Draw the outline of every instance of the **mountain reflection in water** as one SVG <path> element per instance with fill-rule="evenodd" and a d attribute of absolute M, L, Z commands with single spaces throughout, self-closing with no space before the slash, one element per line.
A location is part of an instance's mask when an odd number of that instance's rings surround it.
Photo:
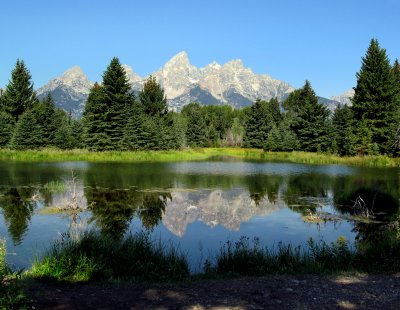
<path fill-rule="evenodd" d="M 362 246 L 390 234 L 398 233 L 399 211 L 399 169 L 374 169 L 337 166 L 317 166 L 290 164 L 235 161 L 211 161 L 205 162 L 124 164 L 58 163 L 0 163 L 0 234 L 10 239 L 7 246 L 17 253 L 31 253 L 34 247 L 45 247 L 61 233 L 95 228 L 114 238 L 120 238 L 130 230 L 146 230 L 168 238 L 177 238 L 182 241 L 183 250 L 196 244 L 208 244 L 213 247 L 226 241 L 227 237 L 252 234 L 266 236 L 265 243 L 269 244 L 281 241 L 299 243 L 311 237 L 332 240 L 342 235 Z M 72 212 L 59 211 L 70 202 L 71 197 L 75 197 L 77 209 Z M 353 207 L 360 197 L 364 203 L 363 209 Z M 76 174 L 76 182 L 71 182 L 71 170 Z M 306 221 L 310 214 L 315 221 Z M 367 219 L 361 211 L 367 212 Z"/>

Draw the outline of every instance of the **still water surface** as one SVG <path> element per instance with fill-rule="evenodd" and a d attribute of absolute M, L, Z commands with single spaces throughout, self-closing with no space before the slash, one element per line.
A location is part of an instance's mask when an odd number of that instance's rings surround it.
<path fill-rule="evenodd" d="M 236 241 L 242 236 L 259 237 L 262 244 L 271 246 L 281 242 L 297 245 L 305 244 L 311 236 L 314 240 L 334 241 L 340 236 L 344 236 L 352 243 L 367 242 L 383 225 L 399 216 L 399 168 L 377 169 L 329 165 L 308 165 L 285 163 L 275 163 L 217 159 L 208 161 L 164 163 L 98 163 L 76 162 L 48 163 L 24 163 L 0 162 L 0 236 L 7 239 L 8 262 L 16 268 L 25 268 L 63 233 L 75 234 L 90 228 L 98 229 L 104 233 L 119 237 L 129 232 L 148 230 L 155 239 L 177 245 L 188 257 L 193 270 L 199 269 L 205 258 L 212 257 L 227 240 Z M 365 218 L 363 210 L 354 210 L 353 206 L 358 197 L 362 198 L 371 217 Z M 55 212 L 57 208 L 66 206 L 75 200 L 80 212 Z"/>

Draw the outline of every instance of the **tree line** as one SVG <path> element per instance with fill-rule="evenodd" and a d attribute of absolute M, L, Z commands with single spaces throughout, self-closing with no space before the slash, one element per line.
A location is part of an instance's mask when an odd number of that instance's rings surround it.
<path fill-rule="evenodd" d="M 356 75 L 357 83 L 351 106 L 338 106 L 333 113 L 320 103 L 309 81 L 301 88 L 294 91 L 281 103 L 275 98 L 268 101 L 257 100 L 251 106 L 236 110 L 229 106 L 201 105 L 197 103 L 191 103 L 185 106 L 180 113 L 169 111 L 164 90 L 151 75 L 140 92 L 134 94 L 124 69 L 117 58 L 113 58 L 104 72 L 101 83 L 95 83 L 90 91 L 81 120 L 75 119 L 66 112 L 56 107 L 50 95 L 41 100 L 37 99 L 29 71 L 23 61 L 18 60 L 4 92 L 0 92 L 0 146 L 19 150 L 52 147 L 63 149 L 86 148 L 92 151 L 121 150 L 157 150 L 180 149 L 185 147 L 233 146 L 237 147 L 262 148 L 267 151 L 286 151 L 299 150 L 311 152 L 327 152 L 347 156 L 368 154 L 373 155 L 382 154 L 400 156 L 400 65 L 397 59 L 392 66 L 384 48 L 380 47 L 377 39 L 372 39 L 362 62 L 360 70 Z"/>

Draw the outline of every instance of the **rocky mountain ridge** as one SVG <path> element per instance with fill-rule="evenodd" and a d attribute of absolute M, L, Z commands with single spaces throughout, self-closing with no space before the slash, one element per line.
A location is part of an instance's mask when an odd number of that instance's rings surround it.
<path fill-rule="evenodd" d="M 93 84 L 87 77 L 79 66 L 75 66 L 64 72 L 62 75 L 51 80 L 46 84 L 37 90 L 38 99 L 41 99 L 49 93 L 51 94 L 56 106 L 63 109 L 68 112 L 71 112 L 74 117 L 81 117 L 88 95 Z"/>
<path fill-rule="evenodd" d="M 346 105 L 351 106 L 352 104 L 351 100 L 354 96 L 355 92 L 353 88 L 349 89 L 342 94 L 330 97 L 332 98 L 330 99 L 338 102 L 343 105 L 348 104 Z"/>
<path fill-rule="evenodd" d="M 274 79 L 270 76 L 265 74 L 255 74 L 250 68 L 246 68 L 240 59 L 233 60 L 221 65 L 215 61 L 202 68 L 198 68 L 190 63 L 188 54 L 183 51 L 173 57 L 162 67 L 152 74 L 164 89 L 171 109 L 178 111 L 189 102 L 198 102 L 204 104 L 229 104 L 237 108 L 248 106 L 258 98 L 266 100 L 276 97 L 281 100 L 287 97 L 294 89 L 290 84 Z M 43 98 L 50 92 L 57 106 L 71 113 L 76 117 L 81 117 L 85 103 L 93 83 L 87 77 L 79 66 L 75 66 L 58 77 L 54 78 L 45 85 L 37 90 L 38 97 Z M 142 77 L 135 73 L 133 69 L 127 65 L 123 65 L 133 89 L 136 93 L 141 90 L 145 81 L 149 77 Z M 334 109 L 341 101 L 333 99 L 320 98 L 320 101 Z"/>

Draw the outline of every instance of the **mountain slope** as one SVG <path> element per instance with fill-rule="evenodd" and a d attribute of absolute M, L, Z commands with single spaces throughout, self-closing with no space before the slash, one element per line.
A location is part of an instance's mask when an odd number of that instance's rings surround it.
<path fill-rule="evenodd" d="M 178 110 L 192 101 L 197 101 L 203 104 L 230 104 L 236 107 L 241 107 L 249 105 L 258 98 L 268 100 L 274 97 L 281 99 L 288 93 L 295 89 L 288 84 L 274 79 L 267 75 L 254 74 L 251 69 L 245 68 L 241 60 L 233 60 L 222 65 L 214 62 L 202 68 L 197 68 L 190 63 L 187 53 L 183 51 L 173 57 L 160 69 L 152 74 L 164 89 L 170 106 L 175 109 Z M 140 90 L 145 81 L 136 79 L 130 79 L 133 89 Z M 192 94 L 197 91 L 197 95 Z"/>
<path fill-rule="evenodd" d="M 354 96 L 355 91 L 354 90 L 353 88 L 349 89 L 347 91 L 340 95 L 334 96 L 331 97 L 332 100 L 340 102 L 342 105 L 346 104 L 349 106 L 351 106 L 352 103 L 351 100 Z"/>
<path fill-rule="evenodd" d="M 257 99 L 268 100 L 276 96 L 282 102 L 294 88 L 287 83 L 273 78 L 265 74 L 256 74 L 249 68 L 244 67 L 243 62 L 239 59 L 233 60 L 221 65 L 215 61 L 202 68 L 197 68 L 190 63 L 187 53 L 183 51 L 174 56 L 162 67 L 152 74 L 164 89 L 171 109 L 179 111 L 182 107 L 191 102 L 198 102 L 205 105 L 216 104 L 228 104 L 238 108 L 250 105 Z M 52 95 L 57 106 L 71 113 L 76 117 L 80 117 L 84 109 L 84 105 L 93 83 L 89 81 L 80 67 L 75 66 L 37 90 L 38 98 L 44 98 L 48 92 Z M 147 78 L 143 78 L 134 72 L 132 68 L 127 65 L 123 65 L 134 92 L 140 91 Z M 319 97 L 320 102 L 325 104 L 332 110 L 341 102 L 342 98 L 336 97 L 338 101 Z"/>
<path fill-rule="evenodd" d="M 70 113 L 75 117 L 80 117 L 83 111 L 85 103 L 93 83 L 89 81 L 87 77 L 79 66 L 75 66 L 62 74 L 61 76 L 51 80 L 45 85 L 37 90 L 37 95 L 39 99 L 43 98 L 49 93 L 51 94 L 55 102 L 56 106 L 61 108 Z"/>

